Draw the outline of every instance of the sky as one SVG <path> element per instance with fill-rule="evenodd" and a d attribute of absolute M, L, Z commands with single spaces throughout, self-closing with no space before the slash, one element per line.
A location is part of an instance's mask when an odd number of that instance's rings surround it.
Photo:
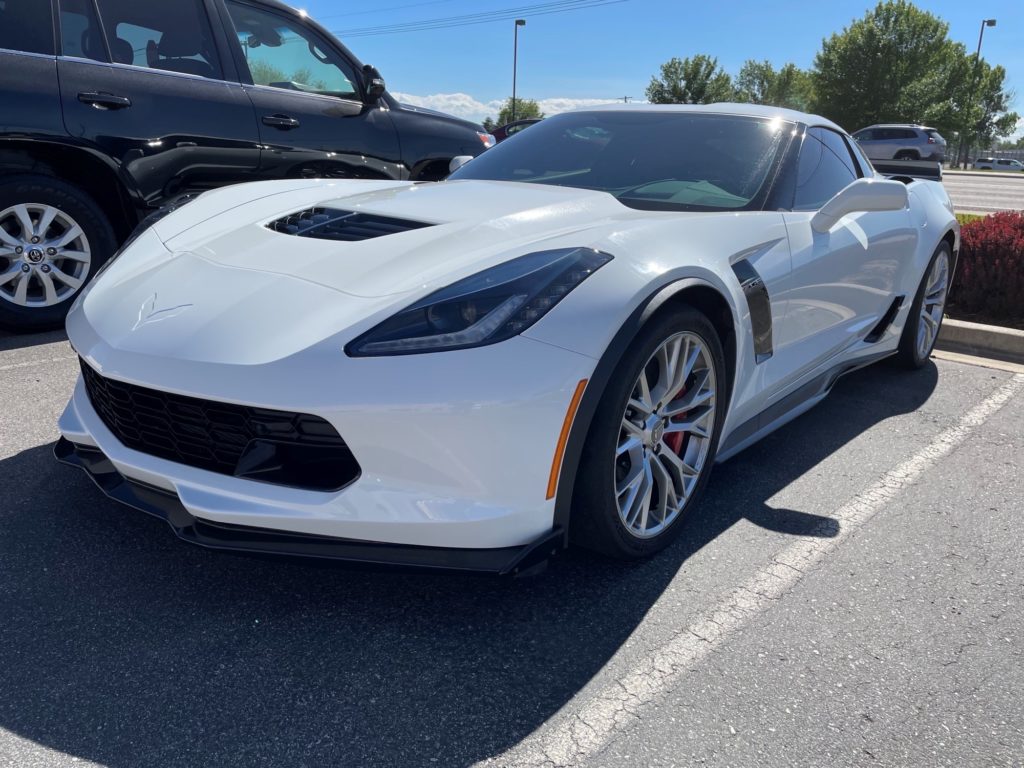
<path fill-rule="evenodd" d="M 526 19 L 527 25 L 519 28 L 517 96 L 537 99 L 548 114 L 583 105 L 623 99 L 643 100 L 645 88 L 661 64 L 671 58 L 704 53 L 718 57 L 720 65 L 734 76 L 746 59 L 769 60 L 778 67 L 790 60 L 802 68 L 810 67 L 823 39 L 864 15 L 876 3 L 865 0 L 733 0 L 726 2 L 679 0 L 574 0 L 589 7 L 561 13 L 539 13 L 552 7 L 549 0 L 318 0 L 290 0 L 337 34 L 362 61 L 379 67 L 391 92 L 401 99 L 479 121 L 496 114 L 499 103 L 511 94 L 514 15 Z M 974 52 L 982 18 L 997 18 L 997 26 L 985 29 L 982 55 L 988 62 L 1006 67 L 1008 86 L 1017 92 L 1015 110 L 1024 114 L 1024 0 L 919 0 L 917 5 L 950 23 L 950 36 Z M 372 27 L 449 18 L 469 14 L 498 15 L 500 20 L 460 27 L 398 33 L 369 34 L 357 32 Z"/>

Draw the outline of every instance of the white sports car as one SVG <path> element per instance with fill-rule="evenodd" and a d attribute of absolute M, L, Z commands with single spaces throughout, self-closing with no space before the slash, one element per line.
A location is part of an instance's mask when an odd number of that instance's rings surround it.
<path fill-rule="evenodd" d="M 844 130 L 820 117 L 775 108 L 722 104 L 704 106 L 595 108 L 551 117 L 483 154 L 440 183 L 304 180 L 255 183 L 218 190 L 153 217 L 77 301 L 66 324 L 83 373 L 61 420 L 57 457 L 86 469 L 109 496 L 165 519 L 182 538 L 207 547 L 395 565 L 517 573 L 541 566 L 557 548 L 573 541 L 618 557 L 637 558 L 666 547 L 698 505 L 711 468 L 822 400 L 840 375 L 893 354 L 910 369 L 924 365 L 935 343 L 959 241 L 958 226 L 943 186 L 929 180 L 881 178 Z"/>

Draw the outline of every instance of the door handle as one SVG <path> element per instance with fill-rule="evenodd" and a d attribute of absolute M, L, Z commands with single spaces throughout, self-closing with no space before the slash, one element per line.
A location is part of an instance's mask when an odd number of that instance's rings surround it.
<path fill-rule="evenodd" d="M 103 92 L 82 92 L 78 94 L 78 100 L 83 103 L 91 105 L 99 109 L 121 109 L 129 107 L 132 105 L 130 98 Z"/>
<path fill-rule="evenodd" d="M 263 124 L 284 130 L 288 130 L 296 128 L 300 126 L 299 120 L 290 116 L 279 114 L 263 116 L 262 120 Z"/>

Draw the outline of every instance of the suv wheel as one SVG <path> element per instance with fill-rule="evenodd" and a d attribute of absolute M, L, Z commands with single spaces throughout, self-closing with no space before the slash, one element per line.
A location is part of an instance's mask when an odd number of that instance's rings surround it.
<path fill-rule="evenodd" d="M 894 158 L 896 160 L 917 160 L 918 158 L 917 153 L 911 150 L 902 150 L 897 152 Z"/>
<path fill-rule="evenodd" d="M 35 175 L 19 175 L 0 181 L 0 326 L 17 331 L 35 331 L 58 327 L 62 324 L 73 299 L 115 249 L 116 241 L 110 222 L 91 198 L 78 188 L 50 177 Z"/>

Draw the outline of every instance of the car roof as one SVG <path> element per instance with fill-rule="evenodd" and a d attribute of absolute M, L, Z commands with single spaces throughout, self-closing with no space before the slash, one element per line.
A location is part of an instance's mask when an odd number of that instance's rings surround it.
<path fill-rule="evenodd" d="M 792 122 L 802 123 L 812 127 L 825 127 L 845 133 L 845 129 L 833 122 L 820 116 L 780 107 L 742 103 L 720 102 L 709 104 L 610 104 L 581 107 L 574 111 L 592 112 L 617 111 L 684 112 L 712 114 L 722 114 L 766 118 L 779 118 Z"/>
<path fill-rule="evenodd" d="M 921 124 L 903 123 L 888 123 L 884 124 L 874 124 L 858 130 L 865 130 L 869 128 L 888 128 L 892 127 L 905 128 L 911 128 L 923 130 L 937 130 L 935 129 Z"/>

